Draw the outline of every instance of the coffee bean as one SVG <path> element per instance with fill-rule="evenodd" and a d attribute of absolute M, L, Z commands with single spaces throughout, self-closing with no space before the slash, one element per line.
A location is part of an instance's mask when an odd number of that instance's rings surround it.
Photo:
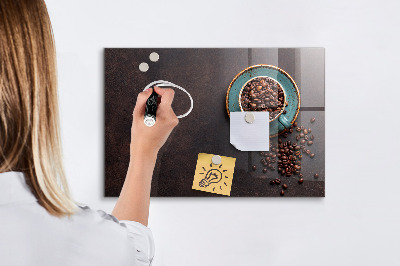
<path fill-rule="evenodd" d="M 306 136 L 308 134 L 308 130 L 307 129 L 303 129 L 305 130 L 303 131 Z"/>
<path fill-rule="evenodd" d="M 300 136 L 298 134 L 296 137 L 297 142 L 299 139 L 300 141 Z"/>
<path fill-rule="evenodd" d="M 305 135 L 304 138 L 306 140 L 310 139 L 309 138 L 308 135 Z"/>
<path fill-rule="evenodd" d="M 265 173 L 267 173 L 267 169 L 265 168 L 263 168 L 262 172 Z"/>
<path fill-rule="evenodd" d="M 311 135 L 310 138 L 312 140 L 314 140 L 314 135 Z"/>
<path fill-rule="evenodd" d="M 310 149 L 309 151 L 308 149 L 306 152 L 307 155 L 310 155 L 311 153 Z"/>
<path fill-rule="evenodd" d="M 310 122 L 313 123 L 315 122 L 316 118 L 314 117 L 312 118 L 311 118 Z"/>
<path fill-rule="evenodd" d="M 305 136 L 304 133 L 300 133 L 300 138 L 303 138 Z"/>
<path fill-rule="evenodd" d="M 261 159 L 260 161 L 262 164 L 265 163 L 265 159 Z"/>
<path fill-rule="evenodd" d="M 302 184 L 304 180 L 302 179 L 304 178 L 300 178 L 298 181 L 299 184 Z"/>
<path fill-rule="evenodd" d="M 314 177 L 316 180 L 319 176 L 319 174 L 317 173 L 316 174 L 315 172 Z"/>
<path fill-rule="evenodd" d="M 297 123 L 296 120 L 293 124 L 294 127 L 297 127 Z"/>
<path fill-rule="evenodd" d="M 303 139 L 299 142 L 302 144 L 305 144 L 306 142 L 307 141 Z"/>
<path fill-rule="evenodd" d="M 257 169 L 256 165 L 253 165 L 252 168 L 253 172 L 254 171 Z"/>
<path fill-rule="evenodd" d="M 275 181 L 273 180 L 272 180 L 268 183 L 271 185 L 275 185 Z"/>
<path fill-rule="evenodd" d="M 284 196 L 285 193 L 284 190 L 281 190 L 280 195 L 283 196 Z"/>
<path fill-rule="evenodd" d="M 288 187 L 288 185 L 286 184 L 284 184 L 283 183 L 282 188 L 286 190 Z"/>
<path fill-rule="evenodd" d="M 309 135 L 311 132 L 311 128 L 309 128 L 308 131 Z"/>
<path fill-rule="evenodd" d="M 301 129 L 304 130 L 306 128 L 303 126 L 301 126 Z"/>
<path fill-rule="evenodd" d="M 299 176 L 301 179 L 303 176 L 303 174 L 300 173 Z"/>
<path fill-rule="evenodd" d="M 312 145 L 313 143 L 313 141 L 311 140 L 307 142 L 308 145 Z"/>
<path fill-rule="evenodd" d="M 279 185 L 281 182 L 281 180 L 277 178 L 275 179 L 275 183 Z"/>
<path fill-rule="evenodd" d="M 262 156 L 264 156 L 265 153 L 264 152 L 260 152 L 258 153 Z"/>
<path fill-rule="evenodd" d="M 313 154 L 312 152 L 310 155 L 310 158 L 314 158 L 315 156 L 314 152 Z"/>
<path fill-rule="evenodd" d="M 300 126 L 299 128 L 298 126 L 296 129 L 297 132 L 300 132 L 301 130 Z"/>

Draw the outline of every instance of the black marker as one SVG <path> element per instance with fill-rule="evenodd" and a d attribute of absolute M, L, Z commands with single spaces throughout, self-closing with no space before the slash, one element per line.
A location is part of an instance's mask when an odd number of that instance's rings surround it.
<path fill-rule="evenodd" d="M 153 91 L 152 93 L 149 97 L 146 102 L 145 113 L 144 118 L 144 122 L 148 127 L 152 127 L 155 123 L 156 122 L 156 118 L 157 104 L 158 96 L 153 87 Z"/>

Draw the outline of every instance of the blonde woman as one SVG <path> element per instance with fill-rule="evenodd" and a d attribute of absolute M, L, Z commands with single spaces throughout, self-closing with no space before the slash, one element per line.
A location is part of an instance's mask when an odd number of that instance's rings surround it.
<path fill-rule="evenodd" d="M 43 0 L 0 0 L 0 265 L 150 265 L 154 255 L 154 243 L 150 229 L 147 227 L 149 208 L 151 179 L 158 151 L 165 142 L 178 121 L 171 107 L 174 96 L 173 90 L 156 88 L 156 92 L 161 96 L 161 102 L 157 111 L 157 123 L 151 129 L 143 124 L 145 101 L 152 92 L 146 91 L 139 95 L 133 113 L 130 162 L 125 182 L 119 198 L 111 215 L 76 204 L 70 195 L 62 163 L 57 96 L 57 83 L 54 41 L 49 17 Z"/>

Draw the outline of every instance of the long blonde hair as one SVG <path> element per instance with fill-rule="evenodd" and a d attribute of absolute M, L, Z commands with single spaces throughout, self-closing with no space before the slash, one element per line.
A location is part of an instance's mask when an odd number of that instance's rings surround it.
<path fill-rule="evenodd" d="M 71 198 L 65 176 L 62 160 L 62 150 L 60 136 L 57 91 L 57 82 L 55 48 L 51 24 L 44 0 L 0 0 L 0 7 L 0 164 L 0 172 L 13 171 L 22 171 L 25 175 L 27 183 L 40 204 L 51 214 L 57 216 L 71 215 L 75 211 L 76 205 Z"/>

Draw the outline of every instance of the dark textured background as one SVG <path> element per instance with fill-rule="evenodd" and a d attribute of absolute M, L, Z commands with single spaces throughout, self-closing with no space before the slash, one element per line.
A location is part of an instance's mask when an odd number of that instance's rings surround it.
<path fill-rule="evenodd" d="M 222 196 L 192 189 L 193 179 L 198 153 L 218 154 L 237 158 L 231 196 L 243 196 L 248 197 L 261 196 L 278 197 L 281 187 L 268 185 L 270 180 L 278 177 L 289 186 L 284 196 L 320 197 L 325 195 L 325 124 L 324 120 L 325 102 L 325 53 L 323 48 L 265 48 L 243 49 L 177 49 L 143 48 L 111 48 L 105 50 L 105 197 L 119 196 L 129 163 L 129 150 L 132 113 L 137 95 L 149 82 L 161 79 L 170 81 L 187 89 L 192 95 L 194 102 L 194 109 L 188 117 L 181 119 L 179 125 L 174 130 L 159 154 L 153 176 L 151 196 L 197 196 L 218 197 Z M 225 107 L 225 98 L 228 86 L 237 73 L 249 66 L 260 63 L 275 65 L 289 73 L 298 85 L 301 95 L 301 109 L 297 120 L 299 124 L 312 129 L 312 133 L 315 137 L 314 144 L 308 148 L 317 155 L 312 159 L 303 155 L 302 170 L 305 182 L 299 186 L 296 177 L 280 177 L 276 171 L 269 171 L 263 175 L 258 152 L 242 152 L 235 149 L 229 142 L 229 120 Z M 173 105 L 176 115 L 184 113 L 190 106 L 189 98 L 182 92 L 177 89 Z M 138 67 L 141 62 L 147 62 L 151 68 L 145 73 L 139 71 Z M 159 62 L 151 62 L 148 55 L 155 50 L 160 56 Z M 296 141 L 294 132 L 286 140 Z M 249 170 L 252 164 L 258 165 L 256 171 Z M 316 117 L 316 123 L 310 124 L 310 117 Z M 314 173 L 320 174 L 318 179 L 313 178 Z M 271 142 L 276 143 L 279 138 L 272 138 Z"/>

